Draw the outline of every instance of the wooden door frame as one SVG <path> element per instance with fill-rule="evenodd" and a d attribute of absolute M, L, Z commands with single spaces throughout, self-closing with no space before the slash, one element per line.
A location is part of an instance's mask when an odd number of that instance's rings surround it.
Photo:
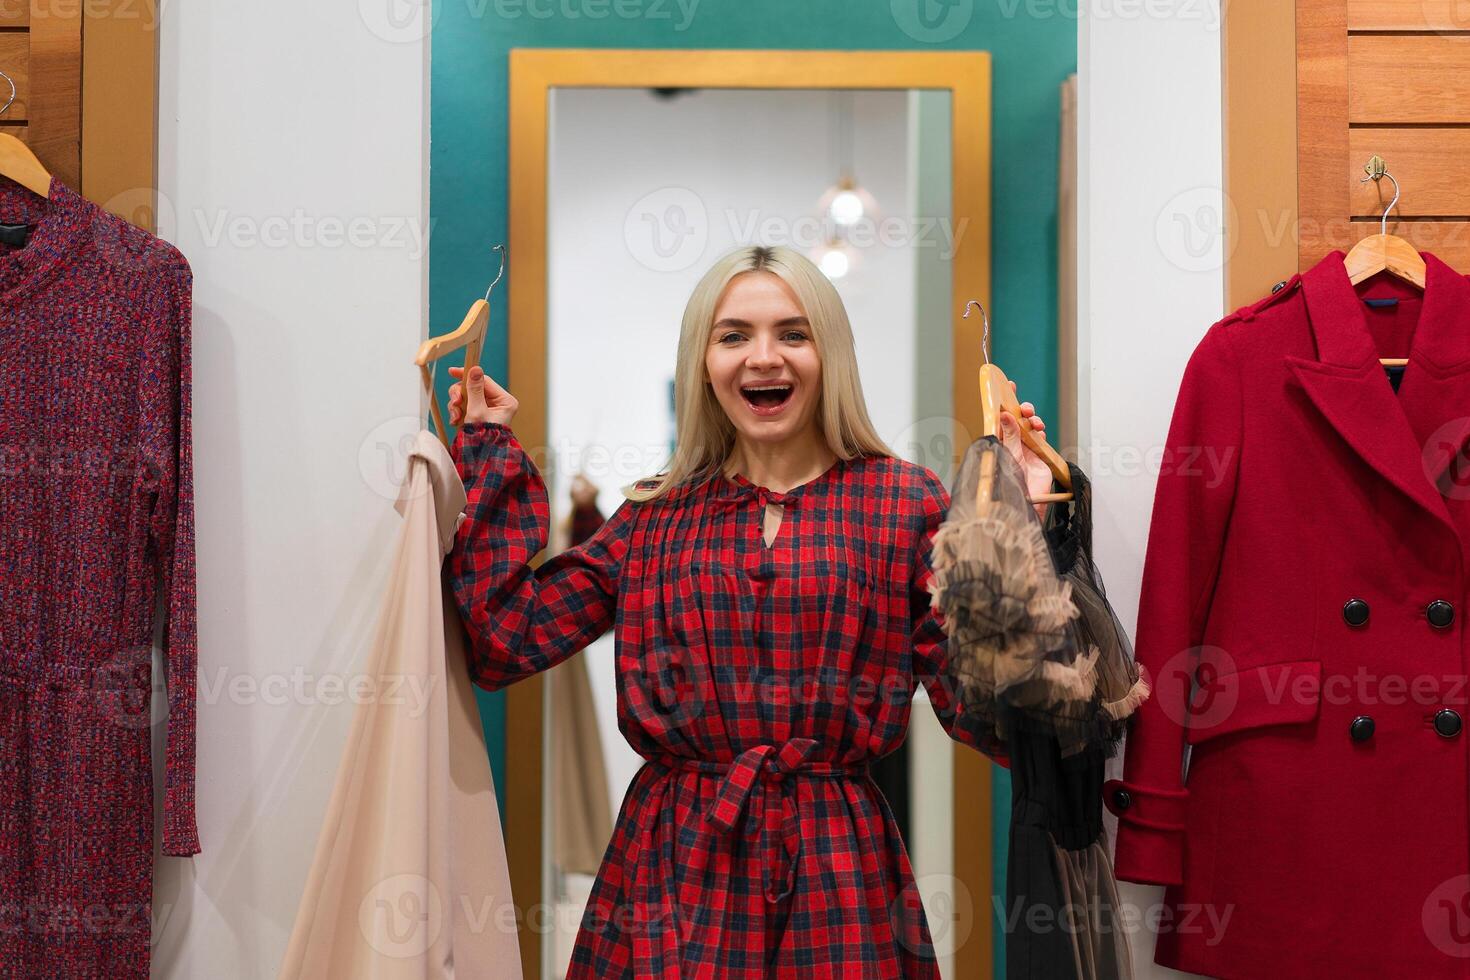
<path fill-rule="evenodd" d="M 952 267 L 952 310 L 974 296 L 990 307 L 991 62 L 988 52 L 548 49 L 517 49 L 510 51 L 509 170 L 509 323 L 508 378 L 518 397 L 517 434 L 540 466 L 546 462 L 547 428 L 547 183 L 549 94 L 557 87 L 821 89 L 935 89 L 951 91 L 952 214 L 969 219 L 968 232 L 957 241 Z M 543 676 L 538 674 L 506 689 L 505 832 L 513 891 L 520 909 L 539 914 L 519 916 L 522 960 L 528 978 L 541 976 L 541 937 L 533 927 L 547 918 L 550 896 L 543 893 L 544 815 Z M 992 969 L 991 878 L 991 763 L 977 752 L 956 745 L 952 746 L 954 777 L 954 859 L 958 883 L 973 897 L 974 927 L 969 939 L 956 950 L 956 972 L 963 977 L 988 976 Z M 953 403 L 958 432 L 981 432 L 980 407 L 974 395 L 974 368 L 982 362 L 978 331 L 953 331 Z"/>
<path fill-rule="evenodd" d="M 81 103 L 81 186 L 77 188 L 84 197 L 152 232 L 157 228 L 157 149 L 159 0 L 88 0 L 79 30 L 83 65 Z"/>
<path fill-rule="evenodd" d="M 1297 151 L 1298 131 L 1298 35 L 1296 3 L 1279 0 L 1232 0 L 1225 4 L 1222 25 L 1222 136 L 1226 241 L 1224 278 L 1225 308 L 1230 311 L 1268 294 L 1272 285 L 1296 272 L 1299 264 Z"/>

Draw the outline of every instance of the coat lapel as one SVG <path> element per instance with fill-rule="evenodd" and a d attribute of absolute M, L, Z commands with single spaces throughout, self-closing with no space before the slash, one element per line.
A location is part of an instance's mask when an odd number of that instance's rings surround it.
<path fill-rule="evenodd" d="M 1288 355 L 1287 363 L 1322 416 L 1372 468 L 1453 531 L 1457 529 L 1437 488 L 1418 435 L 1384 374 L 1364 318 L 1362 304 L 1345 271 L 1342 252 L 1335 250 L 1302 276 L 1302 286 L 1319 359 L 1315 361 Z M 1436 329 L 1425 319 L 1431 311 L 1427 295 L 1445 284 L 1445 276 L 1436 270 L 1426 282 L 1426 297 L 1404 381 L 1420 366 L 1421 342 L 1433 347 L 1459 347 L 1442 336 L 1455 327 Z M 1423 392 L 1414 398 L 1437 402 L 1441 396 L 1433 383 L 1425 383 Z M 1444 304 L 1446 314 L 1455 303 L 1452 295 Z M 1444 267 L 1428 255 L 1425 262 Z M 1464 402 L 1442 402 L 1445 407 Z"/>
<path fill-rule="evenodd" d="M 1420 447 L 1427 478 L 1434 484 L 1443 479 L 1452 462 L 1457 464 L 1450 476 L 1452 483 L 1441 490 L 1462 499 L 1470 495 L 1470 486 L 1462 483 L 1465 479 L 1464 445 L 1470 434 L 1470 282 L 1435 257 L 1426 253 L 1426 288 L 1419 322 L 1416 328 L 1408 367 L 1401 382 L 1398 399 Z"/>

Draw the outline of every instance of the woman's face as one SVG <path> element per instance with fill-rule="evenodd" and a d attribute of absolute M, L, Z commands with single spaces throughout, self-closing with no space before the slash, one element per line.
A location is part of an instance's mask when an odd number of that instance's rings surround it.
<path fill-rule="evenodd" d="M 730 282 L 716 308 L 705 363 L 709 381 L 719 402 L 742 438 L 774 445 L 806 434 L 816 417 L 821 381 L 821 365 L 809 322 L 793 291 L 779 276 L 769 272 L 742 273 Z"/>

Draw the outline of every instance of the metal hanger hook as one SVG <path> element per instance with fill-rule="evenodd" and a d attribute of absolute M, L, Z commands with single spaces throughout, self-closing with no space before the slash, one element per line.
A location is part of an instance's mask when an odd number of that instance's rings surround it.
<path fill-rule="evenodd" d="M 983 324 L 982 347 L 982 356 L 986 364 L 990 364 L 988 354 L 990 343 L 990 323 L 984 306 L 977 299 L 968 301 L 962 315 L 965 319 L 969 318 L 971 305 L 980 309 Z"/>
<path fill-rule="evenodd" d="M 0 78 L 3 78 L 5 82 L 9 84 L 10 90 L 10 95 L 3 107 L 0 107 L 0 115 L 4 114 L 16 100 L 18 94 L 16 86 L 13 80 L 7 73 L 0 71 Z"/>
<path fill-rule="evenodd" d="M 507 250 L 505 245 L 501 244 L 492 246 L 492 250 L 500 252 L 500 266 L 497 275 L 490 285 L 485 294 L 484 298 L 488 303 L 491 293 L 504 274 L 507 262 Z"/>
<path fill-rule="evenodd" d="M 1392 182 L 1395 192 L 1393 197 L 1382 214 L 1380 233 L 1387 235 L 1387 222 L 1390 214 L 1399 201 L 1400 193 L 1398 182 L 1388 170 L 1381 157 L 1374 155 L 1365 167 L 1368 176 L 1360 179 L 1362 183 L 1372 179 L 1375 183 L 1382 177 L 1386 177 Z"/>

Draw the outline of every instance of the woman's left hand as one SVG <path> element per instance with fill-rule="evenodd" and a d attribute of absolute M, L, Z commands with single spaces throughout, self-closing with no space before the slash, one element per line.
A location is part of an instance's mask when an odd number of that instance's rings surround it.
<path fill-rule="evenodd" d="M 1052 491 L 1053 474 L 1045 461 L 1022 443 L 1017 427 L 1018 422 L 1010 412 L 1002 411 L 1001 416 L 1001 441 L 1012 454 L 1020 465 L 1025 477 L 1028 495 L 1032 498 Z M 1036 414 L 1034 404 L 1028 401 L 1020 404 L 1021 418 L 1019 423 L 1045 436 L 1045 422 Z M 1043 502 L 1035 505 L 1038 516 L 1044 518 L 1047 504 Z M 1010 381 L 1012 389 L 1016 387 L 1015 381 Z"/>

